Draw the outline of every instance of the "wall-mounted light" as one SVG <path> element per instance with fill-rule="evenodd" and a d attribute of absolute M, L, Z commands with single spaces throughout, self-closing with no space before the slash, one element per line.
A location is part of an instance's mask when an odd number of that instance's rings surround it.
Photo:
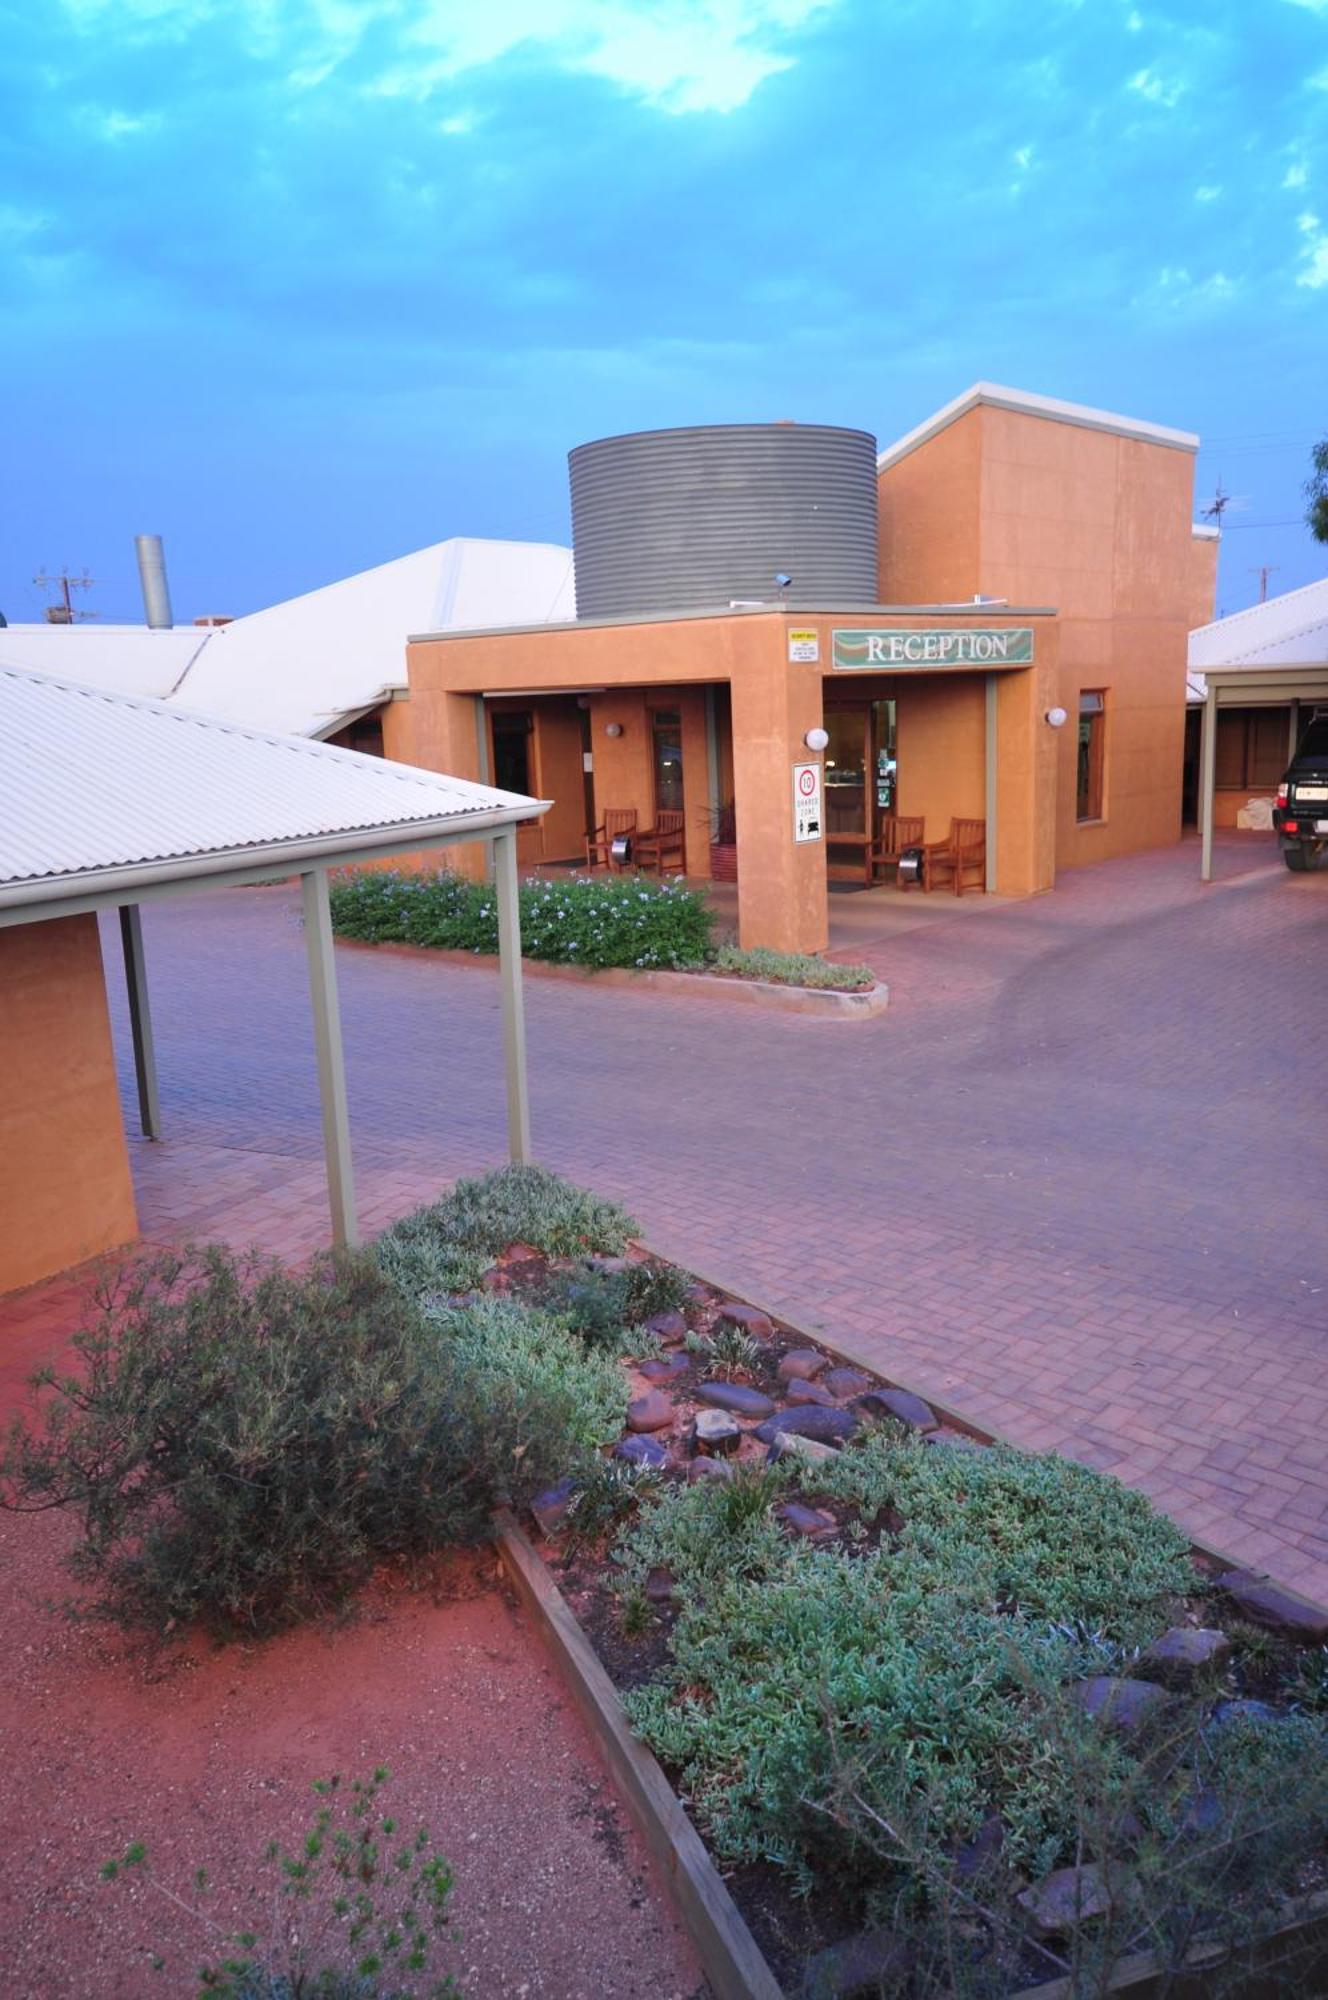
<path fill-rule="evenodd" d="M 1045 718 L 1048 725 L 1054 729 L 1061 729 L 1068 720 L 1068 713 L 1063 707 L 1055 706 L 1046 711 Z"/>
<path fill-rule="evenodd" d="M 621 723 L 615 722 L 611 722 L 605 725 L 605 736 L 612 739 L 620 738 L 623 734 L 623 727 Z"/>
<path fill-rule="evenodd" d="M 821 752 L 825 750 L 829 741 L 828 731 L 821 727 L 813 727 L 806 732 L 803 739 L 805 746 L 815 752 Z"/>

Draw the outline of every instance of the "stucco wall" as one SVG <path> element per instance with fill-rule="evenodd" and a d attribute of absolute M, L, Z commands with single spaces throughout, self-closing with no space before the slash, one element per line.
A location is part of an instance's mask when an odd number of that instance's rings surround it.
<path fill-rule="evenodd" d="M 0 929 L 0 1045 L 5 1051 L 5 1086 L 0 1101 L 0 1292 L 26 1285 L 136 1238 L 137 1219 L 115 1069 L 96 917 L 80 916 Z"/>

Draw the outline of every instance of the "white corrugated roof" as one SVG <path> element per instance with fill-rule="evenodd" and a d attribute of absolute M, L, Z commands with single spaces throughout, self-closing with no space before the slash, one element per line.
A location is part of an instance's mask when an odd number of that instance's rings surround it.
<path fill-rule="evenodd" d="M 1196 629 L 1190 633 L 1188 659 L 1191 668 L 1328 663 L 1328 578 L 1285 593 Z"/>
<path fill-rule="evenodd" d="M 91 889 L 122 870 L 147 869 L 186 876 L 207 858 L 257 856 L 323 841 L 331 852 L 361 834 L 368 846 L 409 848 L 411 838 L 468 825 L 507 825 L 547 808 L 519 795 L 310 741 L 248 729 L 147 698 L 123 696 L 0 666 L 0 906 L 33 901 L 34 887 Z"/>
<path fill-rule="evenodd" d="M 0 662 L 115 691 L 155 696 L 246 726 L 312 737 L 333 729 L 341 716 L 361 711 L 406 682 L 406 639 L 418 630 L 466 630 L 567 621 L 575 617 L 571 550 L 555 545 L 454 538 L 216 628 L 179 627 L 161 633 L 134 626 L 101 627 L 91 623 L 0 628 Z"/>
<path fill-rule="evenodd" d="M 888 468 L 973 408 L 984 405 L 1159 444 L 1196 453 L 1201 442 L 1196 434 L 990 382 L 979 381 L 878 454 L 878 471 Z"/>

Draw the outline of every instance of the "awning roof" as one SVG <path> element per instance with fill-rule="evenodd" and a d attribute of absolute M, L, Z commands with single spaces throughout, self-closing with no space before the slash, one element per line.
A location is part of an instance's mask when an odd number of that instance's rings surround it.
<path fill-rule="evenodd" d="M 0 923 L 137 896 L 144 890 L 243 873 L 245 879 L 471 838 L 545 812 L 548 804 L 475 783 L 310 741 L 245 728 L 149 699 L 110 693 L 0 666 Z"/>

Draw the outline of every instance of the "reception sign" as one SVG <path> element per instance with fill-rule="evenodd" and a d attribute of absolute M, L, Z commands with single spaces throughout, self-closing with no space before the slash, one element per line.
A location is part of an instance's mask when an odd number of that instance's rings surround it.
<path fill-rule="evenodd" d="M 870 628 L 836 629 L 832 636 L 832 668 L 841 671 L 877 671 L 924 666 L 964 666 L 997 667 L 1030 664 L 1034 659 L 1033 628 L 971 628 L 949 626 L 938 628 Z"/>

